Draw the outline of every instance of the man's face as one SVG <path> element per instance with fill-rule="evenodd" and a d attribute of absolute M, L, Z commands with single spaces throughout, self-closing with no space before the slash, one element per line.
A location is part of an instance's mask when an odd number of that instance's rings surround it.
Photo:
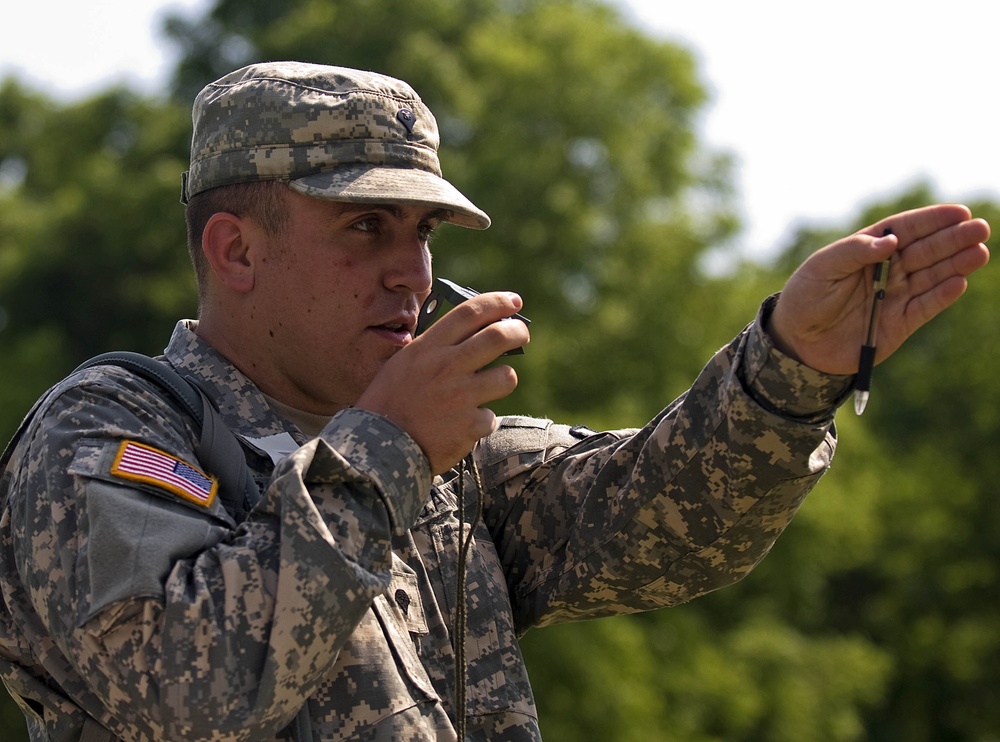
<path fill-rule="evenodd" d="M 266 365 L 264 390 L 282 401 L 305 410 L 327 414 L 354 403 L 389 358 L 412 340 L 419 308 L 431 288 L 431 259 L 428 242 L 432 232 L 441 222 L 441 211 L 422 206 L 398 204 L 366 205 L 319 200 L 288 191 L 287 198 L 290 219 L 280 235 L 264 237 L 265 249 L 258 254 L 249 315 L 263 352 L 254 354 Z M 256 370 L 245 369 L 253 378 Z"/>

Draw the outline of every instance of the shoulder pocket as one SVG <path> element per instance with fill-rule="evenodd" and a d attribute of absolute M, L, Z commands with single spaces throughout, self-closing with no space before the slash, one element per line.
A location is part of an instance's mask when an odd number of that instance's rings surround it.
<path fill-rule="evenodd" d="M 205 473 L 196 463 L 190 463 L 166 451 L 136 440 L 82 440 L 79 445 L 67 470 L 71 474 L 89 480 L 98 480 L 130 490 L 141 491 L 193 510 L 231 527 L 236 525 L 215 495 L 216 481 Z"/>
<path fill-rule="evenodd" d="M 519 416 L 503 417 L 496 431 L 480 442 L 477 456 L 486 480 L 492 483 L 505 481 L 533 467 L 543 460 L 549 439 L 549 430 L 553 423 L 549 420 Z"/>
<path fill-rule="evenodd" d="M 112 474 L 111 469 L 121 446 L 116 441 L 85 441 L 79 447 L 68 471 L 82 478 L 80 510 L 81 541 L 76 564 L 78 599 L 77 625 L 81 625 L 113 603 L 130 598 L 163 596 L 164 582 L 177 560 L 191 557 L 217 544 L 231 532 L 232 522 L 216 502 L 209 507 L 201 506 L 167 490 L 144 482 L 128 481 Z"/>

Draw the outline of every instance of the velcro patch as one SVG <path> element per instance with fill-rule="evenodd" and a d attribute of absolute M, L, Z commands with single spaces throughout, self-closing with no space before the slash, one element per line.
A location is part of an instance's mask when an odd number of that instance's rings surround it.
<path fill-rule="evenodd" d="M 153 485 L 167 490 L 181 497 L 204 507 L 210 507 L 218 490 L 218 480 L 191 466 L 183 461 L 160 450 L 134 441 L 123 441 L 111 469 L 111 474 L 124 479 Z"/>

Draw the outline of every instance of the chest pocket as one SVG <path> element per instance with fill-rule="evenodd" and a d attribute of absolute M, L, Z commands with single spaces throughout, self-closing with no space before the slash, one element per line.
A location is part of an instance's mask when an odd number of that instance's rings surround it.
<path fill-rule="evenodd" d="M 389 588 L 383 596 L 384 607 L 394 614 L 398 622 L 405 627 L 409 633 L 420 636 L 429 633 L 426 614 L 420 594 L 417 574 L 393 552 L 392 558 L 391 579 Z"/>
<path fill-rule="evenodd" d="M 473 534 L 466 570 L 465 600 L 468 619 L 466 629 L 467 687 L 467 716 L 477 716 L 505 711 L 513 711 L 534 716 L 535 711 L 524 663 L 516 640 L 506 582 L 496 550 L 486 526 L 481 521 Z M 439 602 L 446 611 L 449 627 L 453 627 L 456 606 L 461 594 L 457 583 L 459 522 L 455 480 L 438 483 L 415 529 L 415 538 L 426 541 L 422 550 L 425 565 L 435 584 Z M 477 493 L 468 486 L 470 477 L 466 477 L 466 517 L 471 519 Z M 461 523 L 466 538 L 470 536 L 471 523 Z"/>

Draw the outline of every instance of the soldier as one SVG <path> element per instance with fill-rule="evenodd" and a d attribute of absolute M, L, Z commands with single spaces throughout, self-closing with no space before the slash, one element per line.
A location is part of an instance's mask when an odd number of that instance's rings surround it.
<path fill-rule="evenodd" d="M 193 381 L 239 440 L 255 486 L 246 501 L 220 496 L 220 475 L 203 459 L 197 427 L 157 384 L 120 367 L 101 366 L 74 373 L 43 396 L 2 474 L 0 672 L 37 740 L 532 740 L 540 736 L 518 637 L 534 626 L 674 605 L 734 582 L 756 566 L 829 464 L 835 446 L 834 413 L 853 389 L 859 342 L 870 309 L 872 265 L 893 258 L 878 334 L 880 360 L 961 295 L 968 275 L 986 263 L 988 226 L 960 205 L 941 205 L 899 214 L 828 246 L 807 260 L 740 335 L 709 361 L 688 392 L 640 429 L 599 433 L 535 418 L 496 418 L 485 405 L 510 393 L 518 381 L 511 367 L 490 362 L 529 341 L 518 295 L 496 291 L 471 298 L 414 339 L 418 309 L 432 286 L 428 238 L 444 222 L 483 230 L 489 217 L 440 176 L 436 121 L 409 85 L 370 72 L 295 63 L 267 63 L 243 68 L 207 86 L 195 100 L 191 165 L 183 180 L 190 248 L 199 284 L 199 319 L 178 323 L 161 360 Z"/>

